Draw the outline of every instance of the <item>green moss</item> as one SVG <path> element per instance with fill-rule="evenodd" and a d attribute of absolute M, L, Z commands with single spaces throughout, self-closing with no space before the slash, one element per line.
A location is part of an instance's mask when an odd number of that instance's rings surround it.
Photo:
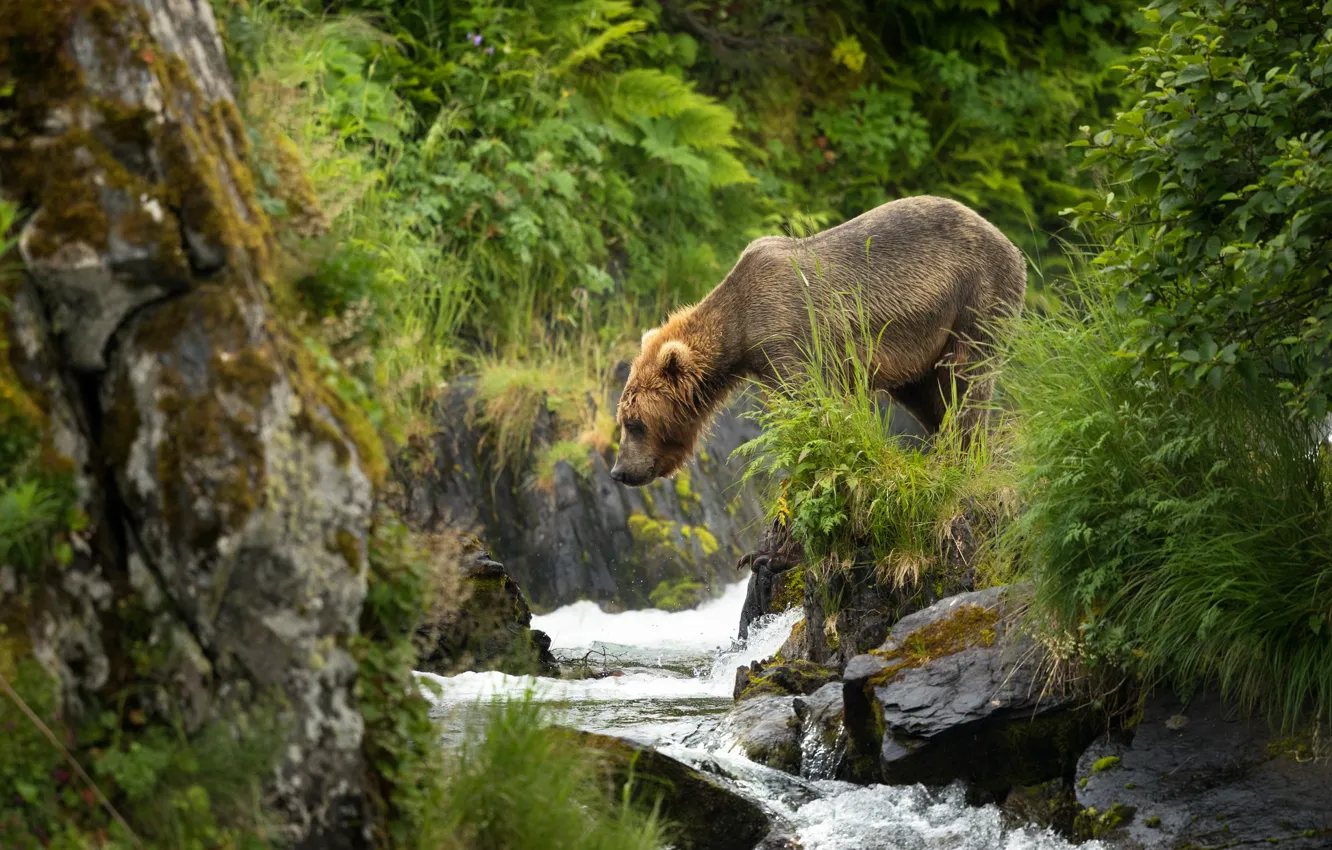
<path fill-rule="evenodd" d="M 1136 815 L 1136 807 L 1116 803 L 1102 813 L 1094 807 L 1088 807 L 1077 815 L 1074 822 L 1074 834 L 1082 840 L 1105 837 L 1131 820 Z"/>
<path fill-rule="evenodd" d="M 575 440 L 559 440 L 542 450 L 536 462 L 535 482 L 538 489 L 548 492 L 553 491 L 555 467 L 561 462 L 567 463 L 578 477 L 585 479 L 591 474 L 591 452 L 589 448 Z"/>
<path fill-rule="evenodd" d="M 1107 756 L 1097 760 L 1093 765 L 1091 769 L 1093 774 L 1109 770 L 1115 768 L 1120 764 L 1121 760 L 1120 756 Z"/>
<path fill-rule="evenodd" d="M 962 605 L 951 615 L 909 634 L 897 649 L 891 651 L 875 650 L 870 652 L 889 662 L 889 666 L 870 678 L 869 683 L 874 687 L 882 686 L 907 669 L 917 668 L 934 659 L 949 656 L 973 646 L 992 646 L 997 636 L 995 629 L 999 615 L 997 609 L 988 609 L 975 605 Z"/>
<path fill-rule="evenodd" d="M 298 424 L 304 431 L 333 448 L 340 464 L 348 464 L 352 459 L 348 447 L 348 441 L 356 452 L 356 460 L 375 488 L 380 489 L 387 478 L 388 466 L 383 439 L 363 409 L 347 400 L 331 385 L 329 376 L 321 372 L 310 353 L 294 337 L 275 327 L 270 333 L 277 344 L 286 368 L 285 373 L 292 382 L 303 403 L 297 415 Z"/>
<path fill-rule="evenodd" d="M 678 611 L 694 608 L 707 598 L 708 590 L 707 586 L 693 578 L 685 577 L 677 579 L 667 579 L 660 582 L 649 595 L 649 601 L 654 608 L 670 611 Z"/>
<path fill-rule="evenodd" d="M 765 665 L 758 663 L 748 674 L 746 684 L 737 698 L 738 701 L 765 694 L 792 695 L 806 695 L 812 693 L 825 684 L 838 679 L 838 669 L 800 659 Z"/>
<path fill-rule="evenodd" d="M 778 613 L 803 604 L 805 593 L 806 567 L 802 564 L 791 568 L 779 574 L 772 596 L 771 613 Z"/>
<path fill-rule="evenodd" d="M 691 485 L 691 476 L 687 467 L 681 467 L 674 477 L 673 487 L 682 509 L 687 513 L 693 505 L 700 501 L 700 497 L 693 492 Z"/>
<path fill-rule="evenodd" d="M 353 572 L 359 572 L 362 566 L 361 549 L 358 539 L 346 529 L 338 529 L 334 536 L 334 546 L 331 548 L 339 554 Z"/>
<path fill-rule="evenodd" d="M 1154 815 L 1146 817 L 1143 821 L 1144 826 L 1149 828 L 1156 829 L 1160 827 L 1161 820 L 1159 816 Z"/>
<path fill-rule="evenodd" d="M 706 527 L 700 526 L 694 526 L 694 533 L 698 540 L 704 557 L 709 557 L 716 553 L 719 549 L 719 544 L 715 537 Z"/>

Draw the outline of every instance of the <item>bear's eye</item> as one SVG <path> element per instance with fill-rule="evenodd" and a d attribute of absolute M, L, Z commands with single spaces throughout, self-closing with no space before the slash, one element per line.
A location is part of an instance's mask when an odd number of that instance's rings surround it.
<path fill-rule="evenodd" d="M 624 426 L 626 433 L 635 438 L 642 438 L 646 436 L 647 432 L 646 426 L 639 420 L 628 420 L 624 422 Z"/>

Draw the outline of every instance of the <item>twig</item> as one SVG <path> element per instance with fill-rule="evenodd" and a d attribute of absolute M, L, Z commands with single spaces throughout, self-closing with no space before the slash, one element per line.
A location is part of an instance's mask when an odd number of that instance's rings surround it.
<path fill-rule="evenodd" d="M 131 827 L 115 808 L 96 783 L 85 771 L 80 764 L 50 729 L 15 690 L 4 675 L 0 672 L 0 686 L 21 711 L 58 750 L 76 773 L 92 790 L 101 804 L 113 818 L 126 831 L 135 847 L 144 848 L 143 843 Z"/>

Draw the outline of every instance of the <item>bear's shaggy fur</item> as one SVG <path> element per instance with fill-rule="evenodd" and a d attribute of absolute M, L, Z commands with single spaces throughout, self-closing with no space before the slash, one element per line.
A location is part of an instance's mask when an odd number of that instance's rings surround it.
<path fill-rule="evenodd" d="M 820 316 L 819 329 L 839 351 L 848 330 L 858 340 L 875 340 L 869 359 L 875 388 L 886 392 L 930 433 L 938 431 L 950 399 L 966 399 L 958 420 L 966 434 L 983 422 L 992 382 L 975 367 L 988 355 L 990 321 L 1020 311 L 1026 287 L 1026 265 L 1020 251 L 994 226 L 966 206 L 944 198 L 920 196 L 890 202 L 810 238 L 763 237 L 749 244 L 723 282 L 698 304 L 674 312 L 665 324 L 645 334 L 620 401 L 616 418 L 624 431 L 613 477 L 634 487 L 671 474 L 691 456 L 699 432 L 733 388 L 748 377 L 774 388 L 800 368 L 810 337 L 810 309 Z"/>

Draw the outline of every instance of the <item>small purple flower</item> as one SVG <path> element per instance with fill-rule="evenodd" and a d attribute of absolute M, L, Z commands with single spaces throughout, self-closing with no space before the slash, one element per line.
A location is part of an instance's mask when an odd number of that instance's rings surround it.
<path fill-rule="evenodd" d="M 483 40 L 483 36 L 481 34 L 477 34 L 471 37 L 472 41 L 475 46 L 480 46 Z"/>
<path fill-rule="evenodd" d="M 494 53 L 495 48 L 492 46 L 488 46 L 485 50 L 485 52 L 489 55 L 493 55 Z"/>
<path fill-rule="evenodd" d="M 466 40 L 470 41 L 473 39 L 475 34 L 471 32 L 469 32 L 466 36 Z"/>

